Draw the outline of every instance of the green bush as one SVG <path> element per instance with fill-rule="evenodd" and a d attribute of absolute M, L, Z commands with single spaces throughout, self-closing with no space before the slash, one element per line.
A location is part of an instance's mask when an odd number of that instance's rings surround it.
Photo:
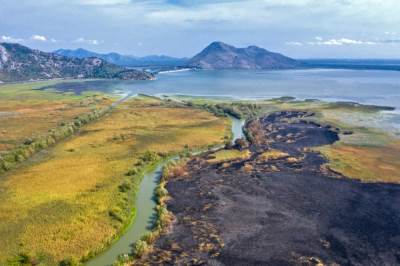
<path fill-rule="evenodd" d="M 33 255 L 29 253 L 21 252 L 16 256 L 8 261 L 7 265 L 14 266 L 22 266 L 35 265 L 39 265 L 40 263 L 40 261 L 33 256 Z"/>
<path fill-rule="evenodd" d="M 120 266 L 127 265 L 127 263 L 129 263 L 131 259 L 129 255 L 127 254 L 121 254 L 123 255 L 119 255 L 116 262 L 113 263 L 113 266 Z"/>
<path fill-rule="evenodd" d="M 121 214 L 121 210 L 118 208 L 114 208 L 114 209 L 109 211 L 109 216 L 115 220 L 121 222 L 123 222 L 123 218 Z"/>
<path fill-rule="evenodd" d="M 158 201 L 162 198 L 168 195 L 168 193 L 167 189 L 163 186 L 158 186 L 156 189 L 156 193 L 155 191 Z"/>
<path fill-rule="evenodd" d="M 152 244 L 154 243 L 159 235 L 157 231 L 155 231 L 147 233 L 140 239 L 151 245 Z"/>
<path fill-rule="evenodd" d="M 67 258 L 63 260 L 58 264 L 61 266 L 76 266 L 80 265 L 79 261 L 72 257 L 68 257 L 70 258 Z"/>
<path fill-rule="evenodd" d="M 141 159 L 145 162 L 152 162 L 157 160 L 158 158 L 158 154 L 154 152 L 150 151 L 146 151 L 141 157 Z"/>
<path fill-rule="evenodd" d="M 125 183 L 122 183 L 119 187 L 120 192 L 124 192 L 123 193 L 127 192 L 131 189 L 131 185 L 127 182 L 123 182 Z"/>
<path fill-rule="evenodd" d="M 133 168 L 129 170 L 126 174 L 128 176 L 132 176 L 136 174 L 137 174 L 138 170 L 137 172 L 137 168 Z"/>

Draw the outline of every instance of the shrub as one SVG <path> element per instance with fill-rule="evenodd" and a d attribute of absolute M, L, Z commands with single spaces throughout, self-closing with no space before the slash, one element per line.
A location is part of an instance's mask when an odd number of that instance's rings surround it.
<path fill-rule="evenodd" d="M 132 176 L 136 174 L 137 172 L 137 168 L 133 168 L 129 170 L 126 174 L 128 176 Z"/>
<path fill-rule="evenodd" d="M 63 260 L 58 264 L 61 266 L 77 266 L 81 264 L 75 259 L 76 258 L 70 257 L 68 258 L 67 258 Z"/>
<path fill-rule="evenodd" d="M 140 239 L 151 245 L 152 244 L 155 242 L 159 234 L 156 232 L 158 231 L 155 231 L 147 233 Z"/>
<path fill-rule="evenodd" d="M 123 182 L 125 183 L 122 183 L 119 187 L 120 192 L 123 192 L 124 193 L 130 190 L 131 189 L 131 185 L 127 182 Z"/>
<path fill-rule="evenodd" d="M 163 186 L 161 186 L 161 185 L 157 187 L 156 192 L 155 192 L 158 199 L 162 198 L 168 195 L 168 193 L 167 189 Z"/>
<path fill-rule="evenodd" d="M 116 262 L 113 263 L 113 266 L 120 266 L 127 265 L 127 263 L 129 263 L 131 259 L 130 258 L 128 254 L 121 254 L 123 255 L 119 255 Z"/>
<path fill-rule="evenodd" d="M 137 240 L 134 246 L 133 253 L 136 257 L 140 258 L 144 253 L 148 251 L 149 247 L 147 243 L 148 242 L 146 242 L 142 240 Z"/>
<path fill-rule="evenodd" d="M 158 158 L 158 154 L 154 152 L 150 151 L 146 151 L 141 157 L 141 159 L 145 162 L 149 162 L 156 161 Z"/>
<path fill-rule="evenodd" d="M 23 144 L 25 145 L 29 145 L 34 141 L 30 138 L 28 138 L 24 140 Z"/>
<path fill-rule="evenodd" d="M 109 216 L 115 220 L 120 221 L 118 222 L 123 222 L 123 219 L 121 215 L 121 210 L 118 208 L 114 208 L 114 209 L 109 211 Z"/>
<path fill-rule="evenodd" d="M 37 265 L 41 262 L 35 258 L 32 254 L 23 252 L 21 253 L 20 253 L 15 257 L 9 260 L 7 264 L 8 265 L 16 265 L 14 266 L 23 265 Z"/>

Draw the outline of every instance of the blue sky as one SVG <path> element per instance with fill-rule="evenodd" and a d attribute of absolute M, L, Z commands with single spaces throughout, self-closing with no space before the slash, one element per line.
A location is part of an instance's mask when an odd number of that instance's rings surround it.
<path fill-rule="evenodd" d="M 400 4 L 398 0 L 225 0 L 218 1 L 202 0 L 25 0 L 0 0 L 0 42 L 18 42 L 31 47 L 49 51 L 60 48 L 76 48 L 81 47 L 100 52 L 116 51 L 121 53 L 141 56 L 151 54 L 164 54 L 181 57 L 193 55 L 214 40 L 223 41 L 241 47 L 252 45 L 257 45 L 273 51 L 281 52 L 296 58 L 400 58 Z"/>

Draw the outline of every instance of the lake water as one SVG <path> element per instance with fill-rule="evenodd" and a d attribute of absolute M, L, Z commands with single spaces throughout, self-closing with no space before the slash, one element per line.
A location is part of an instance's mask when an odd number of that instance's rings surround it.
<path fill-rule="evenodd" d="M 394 127 L 400 130 L 400 71 L 366 70 L 318 69 L 305 69 L 303 70 L 258 71 L 186 71 L 158 74 L 156 80 L 150 81 L 92 81 L 69 83 L 62 83 L 56 86 L 59 90 L 68 90 L 77 92 L 92 89 L 123 94 L 130 94 L 141 93 L 155 95 L 165 95 L 177 94 L 248 99 L 271 98 L 283 96 L 293 96 L 300 99 L 310 98 L 331 101 L 354 101 L 359 103 L 392 106 L 398 109 L 393 112 L 386 113 L 383 119 Z"/>
<path fill-rule="evenodd" d="M 115 91 L 125 93 L 166 94 L 178 94 L 208 96 L 225 96 L 237 98 L 268 98 L 284 96 L 294 96 L 302 99 L 309 98 L 315 98 L 327 100 L 343 100 L 394 106 L 400 108 L 400 71 L 352 70 L 309 69 L 305 70 L 259 71 L 189 71 L 157 74 L 157 79 L 152 81 L 94 81 L 80 82 L 66 86 L 62 89 L 67 89 L 79 91 L 90 89 L 98 89 L 104 91 Z"/>

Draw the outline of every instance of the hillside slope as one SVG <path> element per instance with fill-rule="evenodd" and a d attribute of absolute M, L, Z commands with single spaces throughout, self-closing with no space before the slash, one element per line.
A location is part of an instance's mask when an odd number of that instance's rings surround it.
<path fill-rule="evenodd" d="M 256 46 L 250 46 L 246 48 L 239 48 L 220 42 L 213 42 L 202 51 L 189 60 L 188 64 L 189 66 L 203 69 L 286 69 L 295 68 L 301 64 L 297 61 L 278 53 L 274 53 L 258 47 Z"/>
<path fill-rule="evenodd" d="M 96 78 L 119 79 L 130 79 L 139 80 L 154 79 L 153 75 L 149 73 L 141 71 L 129 69 L 109 63 L 102 59 L 94 57 L 86 58 L 70 58 L 54 54 L 31 49 L 22 45 L 13 43 L 0 43 L 0 80 L 6 82 L 35 80 L 61 78 Z"/>

